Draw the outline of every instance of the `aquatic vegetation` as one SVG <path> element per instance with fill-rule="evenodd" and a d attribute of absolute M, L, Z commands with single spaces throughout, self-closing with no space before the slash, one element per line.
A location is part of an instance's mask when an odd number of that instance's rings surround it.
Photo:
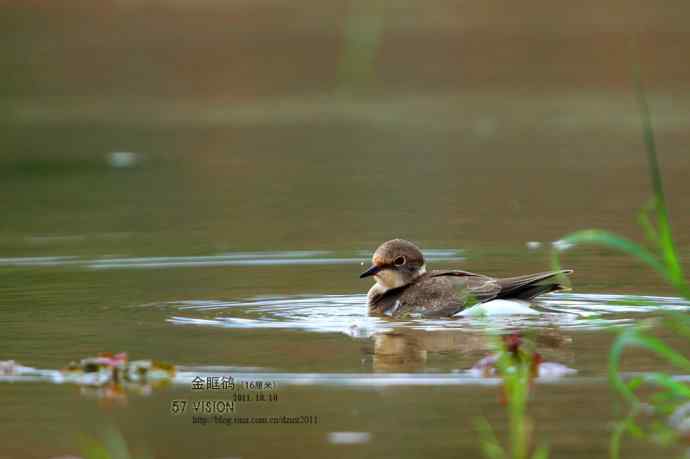
<path fill-rule="evenodd" d="M 12 360 L 0 361 L 0 381 L 46 381 L 58 384 L 75 384 L 80 386 L 82 394 L 99 399 L 123 402 L 127 401 L 127 393 L 132 392 L 147 395 L 154 389 L 173 382 L 177 372 L 175 365 L 151 360 L 143 360 L 129 361 L 126 353 L 102 353 L 94 357 L 89 357 L 82 359 L 78 362 L 72 362 L 66 367 L 59 370 L 51 369 L 40 369 L 24 366 Z"/>
<path fill-rule="evenodd" d="M 629 349 L 649 351 L 661 359 L 686 373 L 690 372 L 690 360 L 665 342 L 653 335 L 648 324 L 644 323 L 620 333 L 613 344 L 609 354 L 609 378 L 612 385 L 630 406 L 630 413 L 617 427 L 612 438 L 610 450 L 611 457 L 619 457 L 621 439 L 624 433 L 653 440 L 657 443 L 667 445 L 682 437 L 687 438 L 690 427 L 688 408 L 690 404 L 690 386 L 663 372 L 645 373 L 625 380 L 620 371 L 624 352 Z M 653 196 L 649 203 L 643 207 L 638 216 L 638 220 L 644 231 L 651 249 L 608 231 L 594 229 L 579 231 L 568 235 L 561 239 L 562 245 L 553 250 L 553 265 L 559 266 L 559 252 L 578 245 L 594 244 L 615 249 L 631 255 L 645 263 L 658 273 L 686 299 L 690 299 L 690 283 L 686 280 L 677 247 L 673 240 L 670 219 L 666 203 L 649 108 L 638 70 L 637 75 L 637 94 L 640 110 Z M 686 314 L 668 312 L 659 325 L 679 337 L 690 341 L 690 319 Z M 643 389 L 652 391 L 642 401 L 640 394 Z"/>
<path fill-rule="evenodd" d="M 491 365 L 484 365 L 489 373 L 493 373 L 493 367 L 502 380 L 503 384 L 503 398 L 507 408 L 509 420 L 509 435 L 510 449 L 508 450 L 502 446 L 492 428 L 484 418 L 476 424 L 481 436 L 481 445 L 485 456 L 490 459 L 505 459 L 509 458 L 518 459 L 544 459 L 548 457 L 549 451 L 547 446 L 541 445 L 530 454 L 530 445 L 532 441 L 533 425 L 527 414 L 527 403 L 533 379 L 538 375 L 541 357 L 534 349 L 533 343 L 517 335 L 509 335 L 503 337 L 498 354 L 492 358 Z"/>
<path fill-rule="evenodd" d="M 611 383 L 629 404 L 629 415 L 618 423 L 611 440 L 610 451 L 610 458 L 620 458 L 620 444 L 624 434 L 628 434 L 634 437 L 647 439 L 661 446 L 675 445 L 679 440 L 687 440 L 690 434 L 690 385 L 669 374 L 661 372 L 644 373 L 624 379 L 620 370 L 621 363 L 624 351 L 631 349 L 649 351 L 686 374 L 690 372 L 690 360 L 662 340 L 652 335 L 652 330 L 646 330 L 643 325 L 626 330 L 617 337 L 610 352 L 609 361 L 609 378 Z M 690 340 L 690 317 L 675 313 L 664 318 L 660 326 Z"/>

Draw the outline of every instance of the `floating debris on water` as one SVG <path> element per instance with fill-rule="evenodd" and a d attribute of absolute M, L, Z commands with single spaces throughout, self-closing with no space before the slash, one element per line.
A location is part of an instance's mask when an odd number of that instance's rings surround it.
<path fill-rule="evenodd" d="M 328 435 L 328 439 L 329 443 L 336 444 L 361 444 L 368 443 L 371 438 L 371 434 L 368 432 L 330 432 Z"/>
<path fill-rule="evenodd" d="M 565 251 L 575 246 L 574 245 L 574 244 L 570 242 L 563 240 L 558 240 L 553 242 L 552 241 L 552 246 L 557 250 L 561 251 Z"/>
<path fill-rule="evenodd" d="M 6 361 L 0 361 L 0 376 L 11 376 L 16 375 L 20 373 L 29 371 L 33 369 L 29 367 L 25 367 L 19 364 L 13 360 Z"/>
<path fill-rule="evenodd" d="M 148 393 L 154 388 L 171 382 L 176 377 L 176 369 L 174 365 L 152 360 L 143 360 L 129 361 L 126 353 L 103 353 L 93 357 L 87 357 L 78 362 L 72 362 L 66 367 L 59 370 L 34 368 L 21 365 L 13 360 L 0 361 L 0 381 L 19 382 L 23 381 L 28 382 L 44 381 L 59 384 L 68 383 L 80 385 L 86 388 L 105 389 L 100 391 L 103 396 L 122 394 L 126 390 Z"/>
<path fill-rule="evenodd" d="M 151 360 L 144 360 L 128 361 L 127 353 L 102 353 L 97 356 L 83 359 L 78 363 L 72 362 L 62 372 L 65 378 L 84 385 L 104 385 L 108 383 L 124 383 L 139 384 L 158 383 L 174 379 L 176 370 L 173 365 Z"/>
<path fill-rule="evenodd" d="M 132 152 L 112 152 L 107 155 L 108 162 L 111 167 L 116 168 L 130 168 L 136 166 L 139 161 L 140 155 L 136 153 Z"/>

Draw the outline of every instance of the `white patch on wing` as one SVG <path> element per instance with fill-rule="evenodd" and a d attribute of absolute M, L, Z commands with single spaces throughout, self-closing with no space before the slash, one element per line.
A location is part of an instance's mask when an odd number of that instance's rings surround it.
<path fill-rule="evenodd" d="M 483 303 L 477 304 L 454 315 L 454 317 L 466 317 L 489 316 L 516 315 L 536 315 L 540 313 L 529 307 L 529 303 L 521 300 L 513 300 L 497 299 Z"/>

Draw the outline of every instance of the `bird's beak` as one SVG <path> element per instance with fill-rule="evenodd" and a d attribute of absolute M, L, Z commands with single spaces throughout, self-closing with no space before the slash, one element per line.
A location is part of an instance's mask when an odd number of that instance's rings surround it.
<path fill-rule="evenodd" d="M 362 278 L 372 276 L 378 273 L 382 269 L 379 265 L 374 264 L 366 271 L 362 273 L 359 277 Z"/>

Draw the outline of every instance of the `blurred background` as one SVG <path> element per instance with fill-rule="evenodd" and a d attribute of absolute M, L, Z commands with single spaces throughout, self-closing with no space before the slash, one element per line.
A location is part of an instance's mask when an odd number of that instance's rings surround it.
<path fill-rule="evenodd" d="M 8 1 L 2 5 L 1 77 L 0 193 L 4 218 L 0 219 L 0 251 L 4 256 L 65 254 L 186 255 L 250 249 L 369 249 L 394 236 L 407 237 L 426 247 L 518 246 L 532 240 L 552 240 L 580 227 L 605 226 L 631 236 L 638 235 L 634 215 L 649 195 L 638 110 L 634 96 L 633 67 L 638 61 L 649 93 L 673 217 L 688 219 L 688 151 L 690 6 L 675 0 L 659 8 L 644 1 L 568 2 L 347 1 L 331 2 L 121 0 L 80 2 Z M 688 243 L 687 231 L 676 231 L 682 245 Z"/>

